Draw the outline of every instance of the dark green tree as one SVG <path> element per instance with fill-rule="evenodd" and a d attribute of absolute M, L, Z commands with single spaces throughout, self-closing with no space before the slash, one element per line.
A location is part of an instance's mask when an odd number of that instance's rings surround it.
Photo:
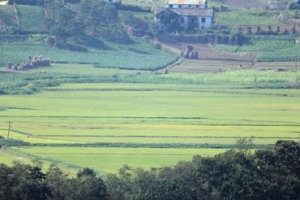
<path fill-rule="evenodd" d="M 68 198 L 71 199 L 75 200 L 79 199 L 90 200 L 108 200 L 109 196 L 107 191 L 106 186 L 101 178 L 96 176 L 96 174 L 92 169 L 86 168 L 81 171 L 78 172 L 77 177 L 72 179 L 68 180 L 68 187 L 66 188 L 69 188 L 68 194 Z"/>
<path fill-rule="evenodd" d="M 46 199 L 51 197 L 51 191 L 45 182 L 46 176 L 41 170 L 40 166 L 35 166 L 25 165 L 15 161 L 12 167 L 8 167 L 4 165 L 0 165 L 0 200 L 37 200 Z"/>
<path fill-rule="evenodd" d="M 84 25 L 82 21 L 78 17 L 76 12 L 66 7 L 62 4 L 55 2 L 51 2 L 45 5 L 46 27 L 47 27 L 50 34 L 50 35 L 54 36 L 63 43 L 64 43 L 70 38 L 75 38 L 83 34 L 84 32 Z"/>
<path fill-rule="evenodd" d="M 68 193 L 68 188 L 67 182 L 68 178 L 67 174 L 63 173 L 61 169 L 55 165 L 50 165 L 49 170 L 48 168 L 47 175 L 46 184 L 47 184 L 51 191 L 51 198 L 48 199 L 55 200 L 64 200 L 68 199 L 69 194 Z"/>
<path fill-rule="evenodd" d="M 79 9 L 78 9 L 80 21 L 84 22 L 84 24 L 89 33 L 93 35 L 97 35 L 102 27 L 107 27 L 112 23 L 114 24 L 119 21 L 119 17 L 118 12 L 115 6 L 111 3 L 107 3 L 102 1 L 94 0 L 82 0 L 79 5 Z"/>

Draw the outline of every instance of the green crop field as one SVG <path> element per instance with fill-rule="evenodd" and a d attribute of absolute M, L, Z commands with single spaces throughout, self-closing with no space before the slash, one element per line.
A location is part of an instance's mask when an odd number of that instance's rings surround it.
<path fill-rule="evenodd" d="M 0 55 L 0 66 L 4 66 L 9 63 L 16 64 L 27 61 L 29 56 L 41 56 L 49 58 L 53 63 L 70 63 L 93 64 L 100 67 L 132 69 L 153 70 L 162 68 L 167 65 L 175 61 L 177 58 L 176 56 L 158 49 L 152 44 L 137 40 L 134 40 L 132 44 L 123 45 L 113 44 L 108 44 L 111 50 L 107 50 L 92 48 L 88 48 L 86 53 L 73 51 L 65 49 L 56 49 L 46 45 L 41 42 L 36 42 L 29 39 L 22 41 L 2 41 L 0 36 L 0 44 L 1 48 Z"/>
<path fill-rule="evenodd" d="M 256 10 L 238 9 L 240 10 L 233 10 L 226 12 L 216 12 L 216 24 L 237 26 L 238 25 L 249 25 L 249 26 L 253 25 L 257 26 L 262 25 L 278 25 L 283 23 L 282 21 L 273 19 L 270 17 L 272 13 L 270 12 L 259 12 Z"/>
<path fill-rule="evenodd" d="M 242 52 L 254 52 L 258 51 L 267 52 L 272 52 L 276 51 L 280 49 L 286 49 L 291 48 L 295 46 L 295 42 L 293 37 L 287 36 L 252 36 L 248 38 L 248 43 L 244 45 L 240 46 L 230 45 L 225 45 L 217 44 L 213 47 L 217 50 L 227 51 Z"/>
<path fill-rule="evenodd" d="M 190 160 L 192 156 L 198 153 L 204 156 L 211 156 L 225 151 L 222 149 L 176 149 L 168 148 L 170 149 L 154 148 L 93 148 L 87 147 L 83 148 L 77 147 L 34 147 L 32 148 L 19 148 L 16 150 L 41 158 L 46 162 L 56 160 L 60 164 L 73 164 L 73 167 L 87 167 L 86 162 L 91 167 L 96 170 L 103 173 L 114 173 L 124 165 L 124 163 L 134 167 L 142 167 L 148 169 L 151 167 L 158 167 L 175 164 L 180 160 Z"/>
<path fill-rule="evenodd" d="M 44 88 L 38 93 L 31 95 L 0 95 L 0 136 L 7 138 L 9 122 L 12 123 L 9 138 L 31 143 L 29 147 L 14 147 L 14 151 L 26 158 L 41 159 L 46 162 L 53 162 L 72 168 L 88 166 L 95 168 L 100 172 L 114 172 L 125 164 L 147 168 L 173 164 L 181 160 L 189 160 L 195 154 L 206 156 L 212 155 L 234 147 L 238 138 L 252 138 L 255 145 L 268 145 L 282 139 L 299 140 L 299 130 L 300 92 L 296 89 L 246 89 L 241 81 L 232 82 L 228 76 L 226 82 L 216 78 L 221 75 L 215 75 L 215 84 L 196 84 L 148 83 L 98 83 L 64 84 L 60 86 Z M 181 80 L 189 77 L 193 79 L 193 75 L 175 74 L 157 75 L 157 80 L 164 78 Z M 50 70 L 64 71 L 61 67 L 56 67 Z M 294 77 L 295 73 L 285 75 Z M 243 72 L 239 71 L 237 75 L 241 76 Z M 217 80 L 224 85 L 216 84 Z M 227 74 L 223 74 L 224 81 Z M 247 69 L 244 73 L 246 78 Z"/>
<path fill-rule="evenodd" d="M 282 61 L 299 60 L 299 56 L 300 48 L 299 44 L 298 44 L 294 46 L 295 47 L 284 49 L 278 49 L 277 51 L 271 52 L 266 53 L 258 57 L 257 56 L 257 61 L 264 61 L 271 62 Z"/>

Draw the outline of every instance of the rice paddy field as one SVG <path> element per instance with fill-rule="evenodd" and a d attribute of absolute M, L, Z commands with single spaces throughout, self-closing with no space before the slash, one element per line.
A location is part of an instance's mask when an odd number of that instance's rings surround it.
<path fill-rule="evenodd" d="M 125 164 L 136 167 L 148 168 L 169 165 L 173 165 L 182 160 L 190 160 L 194 155 L 211 156 L 235 147 L 237 140 L 241 138 L 252 138 L 256 148 L 266 148 L 279 140 L 298 140 L 300 133 L 300 103 L 300 93 L 298 89 L 266 89 L 250 88 L 241 82 L 237 84 L 217 80 L 223 75 L 216 75 L 215 83 L 209 82 L 181 82 L 176 83 L 168 82 L 154 83 L 155 80 L 193 78 L 192 75 L 177 74 L 157 75 L 156 79 L 151 79 L 152 83 L 143 82 L 121 83 L 73 83 L 43 88 L 37 93 L 29 95 L 0 95 L 0 136 L 7 139 L 10 122 L 9 140 L 20 140 L 31 145 L 10 147 L 0 152 L 0 162 L 11 162 L 13 158 L 38 159 L 48 163 L 56 163 L 66 168 L 75 169 L 83 167 L 91 167 L 102 173 L 115 172 Z M 93 74 L 98 71 L 104 73 L 103 69 L 94 68 Z M 56 69 L 61 72 L 61 68 L 52 68 L 54 74 Z M 199 75 L 198 79 L 204 79 L 205 75 Z M 212 77 L 216 74 L 207 74 L 206 77 Z M 112 69 L 108 69 L 108 74 L 112 74 Z M 274 71 L 273 78 L 277 76 Z M 224 74 L 223 79 L 228 75 Z"/>

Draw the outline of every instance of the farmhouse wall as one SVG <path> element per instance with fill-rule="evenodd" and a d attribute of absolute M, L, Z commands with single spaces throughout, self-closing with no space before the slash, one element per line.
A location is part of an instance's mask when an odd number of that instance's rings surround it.
<path fill-rule="evenodd" d="M 212 17 L 204 17 L 200 16 L 196 17 L 185 16 L 181 16 L 179 21 L 180 25 L 183 29 L 187 30 L 189 25 L 191 25 L 196 24 L 193 26 L 200 30 L 210 27 L 213 21 Z"/>
<path fill-rule="evenodd" d="M 204 4 L 168 4 L 164 7 L 174 9 L 185 9 L 196 8 L 205 9 L 206 7 L 206 5 Z"/>

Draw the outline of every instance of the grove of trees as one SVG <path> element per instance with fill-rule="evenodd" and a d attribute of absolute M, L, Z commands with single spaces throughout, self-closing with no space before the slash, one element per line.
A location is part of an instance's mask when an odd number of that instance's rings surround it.
<path fill-rule="evenodd" d="M 73 3 L 65 3 L 64 1 L 54 0 L 49 1 L 45 2 L 44 9 L 46 20 L 45 24 L 48 32 L 50 36 L 54 37 L 57 41 L 61 43 L 65 43 L 69 40 L 76 40 L 83 35 L 91 35 L 91 36 L 106 40 L 111 40 L 115 42 L 129 42 L 129 37 L 126 32 L 119 17 L 118 10 L 114 4 L 102 1 L 96 0 L 83 0 Z"/>
<path fill-rule="evenodd" d="M 59 168 L 53 165 L 46 172 L 42 171 L 40 164 L 28 165 L 16 162 L 11 166 L 0 164 L 0 199 L 3 200 L 76 200 L 104 200 L 108 199 L 115 200 L 209 200 L 237 199 L 252 200 L 295 200 L 300 199 L 300 144 L 293 141 L 278 141 L 273 150 L 258 150 L 253 153 L 246 149 L 240 148 L 235 150 L 231 150 L 213 157 L 203 157 L 196 155 L 191 161 L 181 162 L 174 166 L 158 168 L 153 168 L 149 170 L 138 168 L 132 168 L 126 165 L 121 168 L 117 174 L 110 174 L 100 177 L 91 169 L 85 168 L 79 171 L 75 177 L 70 177 Z"/>

